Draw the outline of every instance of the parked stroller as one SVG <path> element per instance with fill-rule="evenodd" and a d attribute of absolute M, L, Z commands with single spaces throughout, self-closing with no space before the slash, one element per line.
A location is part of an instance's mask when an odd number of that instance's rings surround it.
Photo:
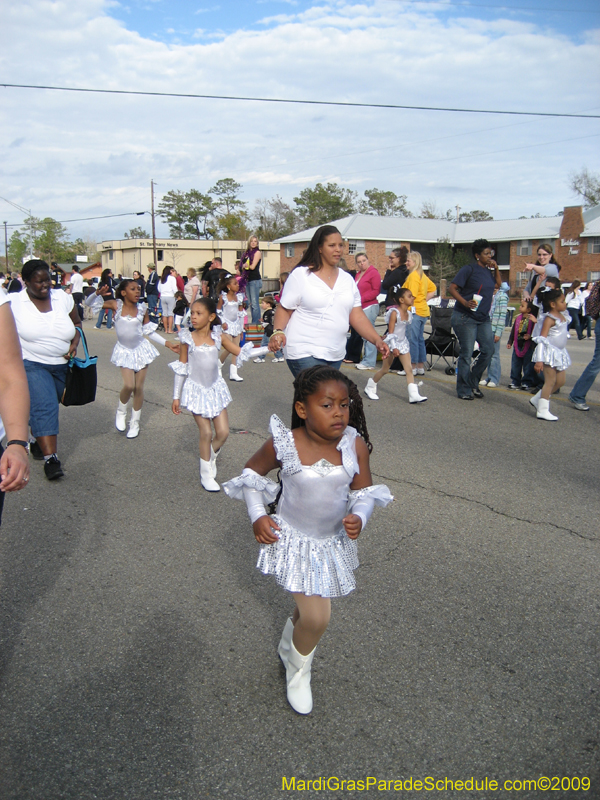
<path fill-rule="evenodd" d="M 427 369 L 431 370 L 442 358 L 446 365 L 445 372 L 448 376 L 456 373 L 456 364 L 460 349 L 457 338 L 452 330 L 451 320 L 453 308 L 430 307 L 432 332 L 425 341 L 426 352 L 428 356 Z"/>

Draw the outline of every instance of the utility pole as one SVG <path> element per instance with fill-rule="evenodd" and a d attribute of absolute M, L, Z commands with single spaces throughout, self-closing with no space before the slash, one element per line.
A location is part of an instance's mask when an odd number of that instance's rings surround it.
<path fill-rule="evenodd" d="M 152 227 L 153 249 L 153 256 L 155 268 L 158 273 L 157 256 L 156 238 L 155 231 L 155 222 L 154 199 L 154 182 L 155 181 L 151 180 L 151 205 Z"/>
<path fill-rule="evenodd" d="M 455 208 L 456 208 L 456 223 L 459 223 L 460 215 L 460 211 L 461 207 L 457 204 Z"/>
<path fill-rule="evenodd" d="M 7 227 L 7 221 L 4 221 L 5 244 L 5 264 L 6 272 L 8 275 L 10 271 L 9 267 L 8 250 Z"/>

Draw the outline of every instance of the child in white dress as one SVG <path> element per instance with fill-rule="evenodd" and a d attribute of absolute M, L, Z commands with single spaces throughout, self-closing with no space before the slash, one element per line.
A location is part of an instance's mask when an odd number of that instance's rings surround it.
<path fill-rule="evenodd" d="M 395 357 L 398 357 L 402 364 L 406 376 L 409 399 L 409 403 L 418 403 L 426 401 L 427 397 L 421 396 L 413 376 L 410 354 L 410 347 L 406 332 L 406 328 L 412 321 L 411 307 L 415 299 L 411 291 L 407 288 L 398 288 L 392 295 L 393 304 L 388 308 L 385 317 L 385 321 L 388 326 L 388 332 L 383 341 L 390 347 L 390 355 L 383 360 L 382 366 L 368 382 L 364 392 L 371 400 L 378 400 L 377 385 L 384 375 L 388 373 Z"/>
<path fill-rule="evenodd" d="M 115 290 L 116 299 L 105 300 L 102 308 L 114 311 L 114 323 L 117 339 L 111 358 L 113 364 L 121 368 L 123 383 L 119 398 L 115 421 L 115 427 L 120 431 L 125 431 L 129 399 L 133 396 L 132 411 L 127 438 L 136 438 L 139 433 L 139 425 L 144 397 L 144 386 L 148 365 L 159 356 L 158 350 L 143 337 L 147 336 L 156 343 L 166 347 L 174 352 L 179 352 L 179 345 L 168 342 L 156 332 L 157 324 L 150 322 L 147 304 L 138 302 L 140 295 L 140 285 L 134 280 L 124 279 Z M 97 296 L 110 295 L 110 287 L 104 286 L 86 298 L 86 305 L 90 306 L 95 303 Z"/>
<path fill-rule="evenodd" d="M 571 318 L 568 312 L 565 297 L 560 289 L 548 289 L 541 293 L 543 313 L 538 321 L 541 325 L 541 330 L 538 335 L 534 329 L 533 339 L 537 344 L 532 359 L 535 364 L 535 372 L 544 372 L 544 384 L 542 388 L 535 396 L 530 399 L 530 403 L 536 408 L 536 418 L 545 420 L 556 421 L 558 417 L 550 413 L 549 404 L 551 394 L 564 385 L 566 369 L 570 366 L 571 360 L 566 349 L 568 330 Z"/>
<path fill-rule="evenodd" d="M 216 459 L 229 434 L 227 407 L 233 399 L 219 371 L 219 352 L 222 344 L 227 352 L 237 356 L 237 367 L 262 349 L 254 349 L 251 342 L 241 348 L 230 339 L 222 339 L 220 325 L 215 302 L 207 296 L 193 302 L 190 310 L 193 330 L 182 330 L 180 334 L 181 347 L 179 360 L 168 365 L 175 371 L 175 377 L 172 410 L 178 416 L 183 408 L 187 408 L 193 415 L 199 430 L 200 470 L 201 484 L 205 490 L 217 492 L 221 488 L 215 479 L 217 474 Z M 214 437 L 211 422 L 214 427 Z"/>
<path fill-rule="evenodd" d="M 274 414 L 270 424 L 272 436 L 247 463 L 242 475 L 223 485 L 229 497 L 246 501 L 255 536 L 261 547 L 257 566 L 264 574 L 273 574 L 280 585 L 293 594 L 296 605 L 293 615 L 286 623 L 277 651 L 286 669 L 287 696 L 290 704 L 298 713 L 307 714 L 313 709 L 310 685 L 311 665 L 316 647 L 330 620 L 331 598 L 346 595 L 356 587 L 353 571 L 358 565 L 356 540 L 369 519 L 375 504 L 386 506 L 393 498 L 385 485 L 373 486 L 369 466 L 370 445 L 360 395 L 355 384 L 339 371 L 326 365 L 316 365 L 301 372 L 294 381 L 295 391 L 291 431 Z M 265 477 L 273 469 L 280 469 L 282 487 Z M 277 507 L 270 517 L 264 506 L 265 502 Z"/>
<path fill-rule="evenodd" d="M 236 277 L 228 274 L 218 285 L 217 289 L 219 296 L 217 307 L 217 313 L 220 318 L 223 330 L 223 339 L 232 341 L 239 346 L 240 338 L 244 330 L 244 321 L 245 313 L 243 304 L 245 296 L 239 292 L 239 285 Z M 244 379 L 238 374 L 236 364 L 231 361 L 229 373 L 229 380 L 234 381 L 241 381 Z M 221 351 L 220 359 L 222 365 L 230 354 L 225 348 Z"/>

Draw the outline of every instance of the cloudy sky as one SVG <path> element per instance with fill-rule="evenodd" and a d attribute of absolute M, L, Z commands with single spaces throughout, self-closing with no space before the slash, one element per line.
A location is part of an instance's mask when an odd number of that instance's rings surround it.
<path fill-rule="evenodd" d="M 519 0 L 453 0 L 449 2 L 264 0 L 197 2 L 190 0 L 19 0 L 3 7 L 0 83 L 272 98 L 600 115 L 600 8 L 595 0 Z M 303 187 L 330 180 L 360 192 L 375 187 L 407 195 L 407 206 L 416 214 L 424 201 L 435 202 L 438 208 L 486 209 L 497 219 L 537 214 L 552 215 L 578 199 L 568 189 L 568 175 L 584 166 L 600 173 L 600 120 L 285 104 L 227 100 L 87 94 L 35 89 L 1 88 L 1 196 L 42 216 L 61 220 L 145 211 L 150 208 L 150 179 L 156 180 L 158 197 L 169 189 L 206 191 L 218 178 L 231 177 L 243 184 L 243 196 L 251 210 L 256 199 L 278 194 L 290 203 Z M 133 225 L 149 226 L 149 218 L 130 216 L 66 223 L 71 235 L 102 239 L 120 238 Z M 1 199 L 2 220 L 19 224 L 24 216 Z M 157 231 L 164 236 L 168 228 L 160 221 Z"/>

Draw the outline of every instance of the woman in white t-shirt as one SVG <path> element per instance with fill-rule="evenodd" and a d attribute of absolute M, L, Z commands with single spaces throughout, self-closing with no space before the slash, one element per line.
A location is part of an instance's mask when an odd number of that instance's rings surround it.
<path fill-rule="evenodd" d="M 357 286 L 349 274 L 338 268 L 343 249 L 343 241 L 338 229 L 330 224 L 317 229 L 301 261 L 290 274 L 285 283 L 279 305 L 276 310 L 274 320 L 274 332 L 270 338 L 269 349 L 274 353 L 283 347 L 288 366 L 295 377 L 304 369 L 317 364 L 324 364 L 339 369 L 345 354 L 347 334 L 350 324 L 362 338 L 374 344 L 385 357 L 390 351 L 361 308 L 361 299 Z"/>
<path fill-rule="evenodd" d="M 64 390 L 67 372 L 67 363 L 70 357 L 76 354 L 80 336 L 75 326 L 80 324 L 80 319 L 71 294 L 63 291 L 51 289 L 50 268 L 46 262 L 37 259 L 26 262 L 21 272 L 26 290 L 10 296 L 11 305 L 20 341 L 31 401 L 29 422 L 32 434 L 37 440 L 31 449 L 32 455 L 39 460 L 43 459 L 46 477 L 50 480 L 62 477 L 64 473 L 57 455 L 57 438 L 59 430 L 59 406 Z"/>
<path fill-rule="evenodd" d="M 173 267 L 166 266 L 163 271 L 161 279 L 158 285 L 158 290 L 160 297 L 163 320 L 166 334 L 173 334 L 174 309 L 176 301 L 175 294 L 178 290 Z"/>
<path fill-rule="evenodd" d="M 571 318 L 571 322 L 568 328 L 575 328 L 579 340 L 584 339 L 581 326 L 581 310 L 584 303 L 584 298 L 582 294 L 580 280 L 574 280 L 566 294 L 567 310 Z"/>

